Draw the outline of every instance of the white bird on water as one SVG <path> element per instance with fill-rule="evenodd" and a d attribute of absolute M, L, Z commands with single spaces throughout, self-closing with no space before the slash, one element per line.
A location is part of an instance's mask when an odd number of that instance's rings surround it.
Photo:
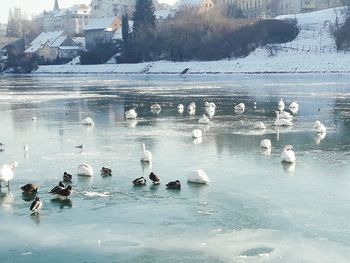
<path fill-rule="evenodd" d="M 183 104 L 179 104 L 177 107 L 178 114 L 179 113 L 183 113 L 184 109 L 184 105 Z"/>
<path fill-rule="evenodd" d="M 28 144 L 25 144 L 23 148 L 25 152 L 28 152 L 29 148 Z"/>
<path fill-rule="evenodd" d="M 296 160 L 295 154 L 293 148 L 293 146 L 291 145 L 286 145 L 283 150 L 281 156 L 282 162 L 290 163 L 294 163 Z"/>
<path fill-rule="evenodd" d="M 199 121 L 199 124 L 209 124 L 210 120 L 209 119 L 206 115 L 203 115 L 203 117 L 199 119 L 198 123 Z"/>
<path fill-rule="evenodd" d="M 234 111 L 236 112 L 243 113 L 245 110 L 245 104 L 244 103 L 240 103 L 234 107 Z"/>
<path fill-rule="evenodd" d="M 141 162 L 147 162 L 151 163 L 152 161 L 152 153 L 150 151 L 146 151 L 145 145 L 146 144 L 142 143 L 142 147 L 143 151 L 141 155 Z"/>
<path fill-rule="evenodd" d="M 298 109 L 299 107 L 299 105 L 297 101 L 294 101 L 289 104 L 289 109 Z"/>
<path fill-rule="evenodd" d="M 284 111 L 280 111 L 279 114 L 279 118 L 282 119 L 293 120 L 293 115 L 291 113 Z"/>
<path fill-rule="evenodd" d="M 190 115 L 194 115 L 196 110 L 196 104 L 193 102 L 192 102 L 188 105 L 187 110 Z"/>
<path fill-rule="evenodd" d="M 265 139 L 260 142 L 260 147 L 266 149 L 272 148 L 271 147 L 272 145 L 270 140 L 269 139 Z"/>
<path fill-rule="evenodd" d="M 282 98 L 281 98 L 278 104 L 278 109 L 279 111 L 283 111 L 285 107 L 285 104 Z"/>
<path fill-rule="evenodd" d="M 316 131 L 316 133 L 326 133 L 326 128 L 321 122 L 317 120 L 313 126 L 313 127 Z"/>
<path fill-rule="evenodd" d="M 260 122 L 258 122 L 254 125 L 254 129 L 262 129 L 260 130 L 265 129 L 266 129 L 266 127 L 264 123 L 259 121 Z"/>
<path fill-rule="evenodd" d="M 0 167 L 0 188 L 1 186 L 1 182 L 7 182 L 7 187 L 9 187 L 9 182 L 13 179 L 14 173 L 15 168 L 18 166 L 18 163 L 15 161 L 12 162 L 8 164 L 5 164 Z"/>
<path fill-rule="evenodd" d="M 194 183 L 202 184 L 206 184 L 210 182 L 210 181 L 207 175 L 202 169 L 199 169 L 192 172 L 192 173 L 188 175 L 188 181 Z"/>
<path fill-rule="evenodd" d="M 81 176 L 93 176 L 93 170 L 92 166 L 86 163 L 84 163 L 80 164 L 77 168 L 78 172 L 76 173 Z"/>
<path fill-rule="evenodd" d="M 274 125 L 277 126 L 293 126 L 293 124 L 291 120 L 287 119 L 280 119 L 279 115 L 280 117 L 280 115 L 278 111 L 276 111 L 276 120 L 274 121 Z"/>
<path fill-rule="evenodd" d="M 128 119 L 135 119 L 137 118 L 137 114 L 135 110 L 136 109 L 130 109 L 130 110 L 125 112 L 125 118 Z"/>
<path fill-rule="evenodd" d="M 94 124 L 93 120 L 89 117 L 86 118 L 82 120 L 82 124 L 88 126 L 93 126 Z"/>

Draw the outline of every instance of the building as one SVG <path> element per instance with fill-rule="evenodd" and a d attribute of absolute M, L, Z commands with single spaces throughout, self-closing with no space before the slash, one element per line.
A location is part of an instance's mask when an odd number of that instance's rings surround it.
<path fill-rule="evenodd" d="M 85 27 L 84 31 L 85 33 L 85 37 L 86 49 L 89 50 L 95 49 L 97 45 L 111 43 L 113 42 L 113 38 L 116 31 L 120 28 L 122 23 L 120 18 L 118 17 L 110 17 L 106 18 L 99 18 L 91 19 L 89 24 Z"/>
<path fill-rule="evenodd" d="M 41 61 L 46 63 L 50 63 L 56 60 L 60 60 L 67 61 L 79 55 L 82 48 L 76 43 L 73 40 L 70 36 L 65 35 L 64 31 L 54 31 L 52 32 L 43 32 L 29 44 L 29 47 L 25 50 L 25 54 L 29 56 L 37 55 L 41 60 Z"/>
<path fill-rule="evenodd" d="M 1 23 L 0 24 L 0 37 L 6 36 L 7 26 L 7 24 Z"/>
<path fill-rule="evenodd" d="M 60 9 L 58 4 L 58 0 L 55 0 L 54 7 L 53 11 L 45 11 L 40 14 L 35 18 L 36 28 L 39 32 L 60 31 L 64 31 L 67 35 L 72 36 L 78 36 L 83 34 L 84 28 L 89 22 L 91 15 L 91 10 L 89 6 L 82 4 L 73 6 L 69 8 Z"/>
<path fill-rule="evenodd" d="M 122 15 L 127 14 L 131 17 L 133 12 L 135 8 L 136 0 L 92 0 L 91 3 L 91 17 L 94 18 L 102 18 L 113 17 L 117 16 L 122 17 Z M 159 3 L 158 5 L 158 0 L 153 0 L 154 5 L 156 10 L 158 9 Z"/>

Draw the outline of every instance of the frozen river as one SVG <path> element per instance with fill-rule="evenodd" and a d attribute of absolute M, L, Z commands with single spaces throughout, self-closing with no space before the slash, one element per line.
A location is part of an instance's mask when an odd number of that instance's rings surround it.
<path fill-rule="evenodd" d="M 0 262 L 85 262 L 327 262 L 350 262 L 350 77 L 341 75 L 201 76 L 88 76 L 66 76 L 0 77 L 0 114 L 1 118 L 0 141 L 5 144 L 5 151 L 0 152 L 0 165 L 15 160 L 19 163 L 9 191 L 5 188 L 1 189 L 0 202 Z M 299 102 L 300 110 L 291 129 L 278 129 L 273 126 L 277 104 L 281 97 L 289 104 L 293 99 Z M 44 204 L 39 216 L 30 216 L 29 208 L 31 201 L 23 197 L 19 187 L 27 183 L 36 183 L 40 186 L 38 194 Z M 68 200 L 60 201 L 47 192 L 60 181 L 64 170 L 73 174 L 73 194 Z M 187 183 L 187 175 L 199 167 L 205 170 L 211 180 L 210 185 L 195 185 Z M 297 165 L 286 167 L 281 164 L 280 155 L 285 144 L 292 144 L 296 153 Z M 132 180 L 143 175 L 147 178 L 151 169 L 162 178 L 162 183 L 156 187 L 148 181 L 146 187 L 133 187 Z M 197 124 L 204 111 L 204 101 L 214 101 L 218 110 L 208 126 Z M 142 167 L 139 162 L 142 141 L 152 153 L 154 159 L 152 167 Z M 91 163 L 96 174 L 90 179 L 76 176 L 77 167 L 81 162 Z M 197 104 L 196 117 L 177 113 L 176 106 L 180 103 L 187 105 L 193 101 Z M 325 139 L 318 137 L 311 127 L 318 118 L 328 129 Z M 273 145 L 271 155 L 266 157 L 258 146 L 263 138 L 271 139 Z M 124 111 L 136 106 L 139 117 L 137 121 L 124 121 Z M 182 182 L 182 191 L 166 190 L 164 184 L 177 179 Z M 191 131 L 196 128 L 204 129 L 202 141 L 193 141 Z M 104 178 L 98 174 L 102 166 L 112 168 L 113 177 Z M 248 109 L 242 114 L 234 113 L 233 106 L 243 101 Z M 269 127 L 263 132 L 253 131 L 255 121 L 262 121 Z M 157 101 L 163 107 L 159 114 L 152 113 L 149 106 Z M 89 116 L 95 121 L 94 127 L 84 127 L 80 121 Z M 74 146 L 84 143 L 86 147 L 81 154 Z M 29 152 L 24 154 L 23 147 L 28 142 Z M 31 121 L 34 115 L 38 121 Z"/>

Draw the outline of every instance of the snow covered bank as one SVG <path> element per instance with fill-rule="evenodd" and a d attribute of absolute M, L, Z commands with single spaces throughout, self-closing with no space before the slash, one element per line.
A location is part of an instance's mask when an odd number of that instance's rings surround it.
<path fill-rule="evenodd" d="M 179 74 L 188 67 L 189 69 L 186 74 L 247 74 L 280 73 L 350 73 L 349 65 L 350 61 L 350 53 L 337 53 L 335 47 L 335 43 L 329 32 L 328 26 L 335 21 L 336 17 L 341 18 L 343 8 L 334 8 L 315 12 L 277 17 L 277 19 L 293 18 L 296 17 L 301 28 L 299 36 L 292 42 L 280 45 L 276 48 L 280 49 L 275 56 L 269 56 L 269 53 L 264 48 L 258 49 L 245 58 L 206 62 L 179 62 L 161 61 L 149 63 L 129 64 L 80 65 L 41 66 L 36 72 L 38 74 Z"/>

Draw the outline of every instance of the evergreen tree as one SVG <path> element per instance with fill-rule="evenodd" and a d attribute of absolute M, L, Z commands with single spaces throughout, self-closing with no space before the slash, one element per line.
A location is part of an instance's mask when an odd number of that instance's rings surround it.
<path fill-rule="evenodd" d="M 129 26 L 128 15 L 126 14 L 122 16 L 122 37 L 123 41 L 127 41 L 129 36 Z"/>
<path fill-rule="evenodd" d="M 156 18 L 154 13 L 155 11 L 154 5 L 152 0 L 138 0 L 136 1 L 135 10 L 132 18 L 134 25 L 133 23 L 133 28 L 134 34 L 136 34 L 141 31 L 141 30 L 146 28 L 150 30 L 150 29 L 154 29 L 155 25 L 155 22 Z"/>

